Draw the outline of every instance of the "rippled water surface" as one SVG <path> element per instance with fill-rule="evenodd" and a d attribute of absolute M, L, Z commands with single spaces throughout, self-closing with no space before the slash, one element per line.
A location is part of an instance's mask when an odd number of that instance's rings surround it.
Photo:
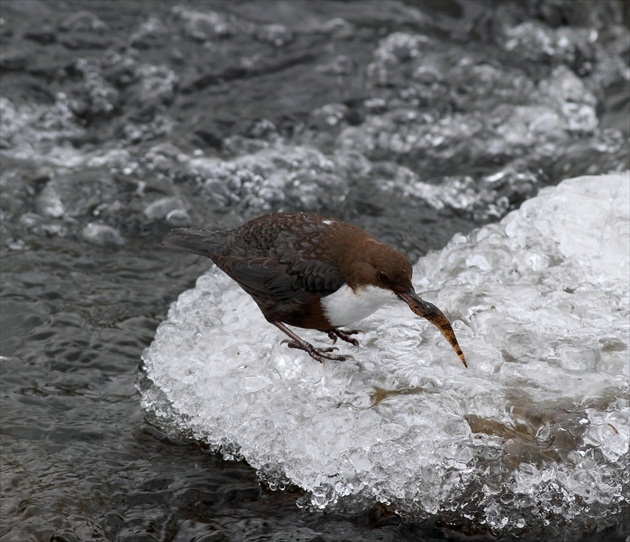
<path fill-rule="evenodd" d="M 277 465 L 256 464 L 258 454 L 283 463 L 264 431 L 247 445 L 253 467 L 208 450 L 215 441 L 183 422 L 148 424 L 137 388 L 148 390 L 142 358 L 172 302 L 209 268 L 208 260 L 164 252 L 158 241 L 172 227 L 230 228 L 265 212 L 300 209 L 327 212 L 357 223 L 416 259 L 436 250 L 416 268 L 417 285 L 453 301 L 445 310 L 475 329 L 466 337 L 497 345 L 506 333 L 514 337 L 500 359 L 526 359 L 509 378 L 528 378 L 528 371 L 540 371 L 546 344 L 533 346 L 517 328 L 472 318 L 491 295 L 485 282 L 483 303 L 469 292 L 476 270 L 497 271 L 497 292 L 507 287 L 502 278 L 512 253 L 494 241 L 493 224 L 544 188 L 571 177 L 628 170 L 628 11 L 626 2 L 340 1 L 83 1 L 3 0 L 0 4 L 0 142 L 2 449 L 0 536 L 5 541 L 54 540 L 179 541 L 260 540 L 323 541 L 483 539 L 622 540 L 629 534 L 627 480 L 605 479 L 628 455 L 627 413 L 627 385 L 622 382 L 577 407 L 573 396 L 546 388 L 544 399 L 533 375 L 522 396 L 496 397 L 506 409 L 505 418 L 492 406 L 456 416 L 434 441 L 465 428 L 498 447 L 514 441 L 523 466 L 516 483 L 519 490 L 543 468 L 566 467 L 565 457 L 539 458 L 541 443 L 555 437 L 575 451 L 595 450 L 572 464 L 593 460 L 599 480 L 574 479 L 572 487 L 592 487 L 597 495 L 617 494 L 615 502 L 581 494 L 589 521 L 564 525 L 544 518 L 543 510 L 580 512 L 551 491 L 545 505 L 533 498 L 527 528 L 504 522 L 512 497 L 479 489 L 488 513 L 449 507 L 429 490 L 416 496 L 438 504 L 412 515 L 377 491 L 364 491 L 354 503 L 316 502 L 297 476 L 281 491 L 270 474 Z M 590 286 L 595 267 L 570 267 L 569 283 L 554 282 L 552 242 L 519 263 L 538 274 L 522 273 L 534 293 L 519 306 L 535 307 L 544 285 L 562 285 L 562 291 L 549 293 L 558 307 L 554 322 L 566 318 L 578 338 L 551 345 L 547 359 L 553 370 L 613 377 L 628 351 L 627 329 L 616 319 L 627 306 L 627 283 L 614 275 L 605 313 L 588 304 L 600 295 Z M 303 373 L 312 393 L 371 401 L 361 380 L 378 373 L 381 410 L 397 405 L 411 410 L 437 393 L 433 406 L 458 400 L 456 392 L 440 393 L 447 380 L 467 386 L 434 356 L 434 380 L 419 378 L 392 341 L 383 343 L 393 330 L 368 335 L 368 349 L 398 358 L 388 378 L 385 365 L 359 365 L 357 371 L 318 389 L 313 367 L 282 345 L 272 328 L 261 346 L 260 366 L 279 362 L 288 382 Z M 612 328 L 596 349 L 577 323 L 586 316 Z M 260 384 L 255 378 L 244 382 L 218 382 L 218 390 L 232 384 L 235 396 Z M 478 373 L 491 375 L 496 352 L 488 349 Z M 579 304 L 569 295 L 577 283 L 589 294 Z M 526 220 L 508 231 L 534 238 Z M 618 254 L 607 233 L 593 243 Z M 453 456 L 455 470 L 436 481 L 435 488 L 467 461 Z M 628 222 L 620 219 L 611 230 L 622 237 Z M 200 314 L 202 328 L 219 313 Z M 561 253 L 573 255 L 570 233 Z M 251 420 L 257 419 L 263 407 L 252 406 Z M 362 478 L 374 486 L 376 469 Z M 202 395 L 197 413 L 208 412 Z M 590 423 L 581 433 L 580 415 Z M 576 433 L 562 441 L 566 427 Z"/>

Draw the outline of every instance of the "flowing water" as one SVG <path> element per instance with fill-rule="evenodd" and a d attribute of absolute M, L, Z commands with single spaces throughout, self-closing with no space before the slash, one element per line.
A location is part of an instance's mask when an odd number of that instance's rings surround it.
<path fill-rule="evenodd" d="M 417 541 L 453 539 L 622 540 L 630 534 L 629 426 L 628 161 L 628 10 L 625 2 L 341 1 L 82 1 L 4 0 L 0 5 L 0 142 L 2 446 L 0 533 L 1 541 L 78 540 Z M 356 361 L 321 364 L 286 346 L 248 298 L 204 259 L 161 250 L 160 239 L 171 227 L 230 228 L 267 211 L 317 210 L 355 222 L 411 256 L 416 289 L 449 316 L 471 367 L 466 370 L 436 329 L 402 307 L 386 307 L 361 324 L 360 350 L 344 345 Z"/>

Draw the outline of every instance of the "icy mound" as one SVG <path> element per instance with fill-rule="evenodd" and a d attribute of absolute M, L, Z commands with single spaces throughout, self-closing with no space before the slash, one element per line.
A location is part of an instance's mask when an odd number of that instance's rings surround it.
<path fill-rule="evenodd" d="M 629 454 L 630 399 L 629 394 L 629 175 L 574 178 L 544 191 L 500 222 L 465 237 L 457 236 L 444 250 L 426 256 L 415 267 L 415 287 L 450 317 L 471 367 L 467 371 L 435 328 L 412 314 L 404 304 L 380 310 L 362 323 L 361 349 L 341 344 L 342 352 L 351 351 L 357 361 L 319 364 L 305 354 L 282 345 L 284 337 L 264 319 L 251 299 L 223 274 L 212 269 L 177 300 L 144 357 L 147 378 L 142 390 L 144 406 L 160 426 L 208 442 L 228 456 L 240 455 L 274 485 L 289 481 L 309 491 L 310 504 L 322 508 L 334 505 L 361 506 L 378 500 L 413 520 L 435 515 L 448 525 L 532 536 L 547 525 L 564 535 L 615 521 L 630 502 L 630 477 L 625 467 Z M 327 345 L 325 335 L 300 331 L 307 340 Z"/>

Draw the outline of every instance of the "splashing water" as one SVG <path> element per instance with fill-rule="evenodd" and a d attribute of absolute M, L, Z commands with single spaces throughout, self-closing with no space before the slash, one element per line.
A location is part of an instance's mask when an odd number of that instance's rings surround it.
<path fill-rule="evenodd" d="M 447 311 L 471 367 L 468 371 L 453 362 L 453 353 L 430 324 L 411 316 L 404 306 L 383 308 L 361 323 L 361 347 L 352 353 L 356 361 L 317 363 L 306 354 L 286 348 L 278 331 L 267 323 L 247 294 L 214 268 L 199 279 L 195 288 L 180 295 L 144 356 L 146 377 L 141 387 L 143 405 L 153 421 L 168 430 L 204 441 L 228 457 L 244 457 L 273 487 L 290 482 L 308 491 L 301 504 L 320 508 L 365 506 L 378 500 L 413 521 L 436 517 L 442 524 L 534 539 L 542 532 L 571 539 L 593 526 L 614 523 L 630 506 L 630 475 L 626 469 L 630 440 L 629 349 L 629 178 L 628 174 L 575 178 L 543 191 L 499 223 L 486 226 L 467 236 L 456 235 L 448 246 L 421 259 L 414 268 L 415 290 Z M 319 345 L 319 333 L 304 337 Z"/>

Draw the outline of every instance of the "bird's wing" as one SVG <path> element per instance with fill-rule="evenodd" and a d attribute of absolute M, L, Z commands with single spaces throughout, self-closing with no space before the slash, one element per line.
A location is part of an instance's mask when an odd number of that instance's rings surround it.
<path fill-rule="evenodd" d="M 333 293 L 343 285 L 343 280 L 337 270 L 333 266 L 306 260 L 295 263 L 291 265 L 282 263 L 272 258 L 245 258 L 219 257 L 213 259 L 219 267 L 242 286 L 252 296 L 272 298 L 278 301 L 294 301 L 314 295 L 323 296 Z"/>

